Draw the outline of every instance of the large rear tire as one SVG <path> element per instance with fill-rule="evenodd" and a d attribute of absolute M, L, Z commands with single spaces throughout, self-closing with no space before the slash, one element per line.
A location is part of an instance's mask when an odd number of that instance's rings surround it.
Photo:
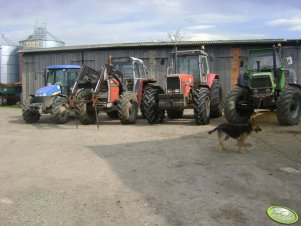
<path fill-rule="evenodd" d="M 164 118 L 165 110 L 160 108 L 159 107 L 159 94 L 164 92 L 163 91 L 161 88 L 153 87 L 148 87 L 143 94 L 142 101 L 142 105 L 145 116 L 149 124 L 153 124 L 162 123 Z"/>
<path fill-rule="evenodd" d="M 85 125 L 91 124 L 95 123 L 96 119 L 96 116 L 94 111 L 92 111 L 92 102 L 86 103 L 88 102 L 84 102 L 87 101 L 91 100 L 92 96 L 91 91 L 90 89 L 83 89 L 77 93 L 76 98 L 77 103 L 76 106 L 76 114 L 80 122 Z"/>
<path fill-rule="evenodd" d="M 286 88 L 281 92 L 279 97 L 277 101 L 277 106 L 276 113 L 278 120 L 281 125 L 285 125 L 289 126 L 296 125 L 300 122 L 301 112 L 301 92 L 300 88 L 295 87 L 291 86 L 289 86 Z"/>
<path fill-rule="evenodd" d="M 135 93 L 128 91 L 123 93 L 122 93 L 119 98 L 117 105 L 118 105 L 118 115 L 120 120 L 122 124 L 133 124 L 136 122 L 138 115 L 138 103 L 137 98 Z"/>
<path fill-rule="evenodd" d="M 63 124 L 69 121 L 69 106 L 67 98 L 63 97 L 58 97 L 56 98 L 55 98 L 52 105 L 52 109 L 50 115 L 52 121 L 57 124 Z"/>
<path fill-rule="evenodd" d="M 30 97 L 25 100 L 24 100 L 22 108 L 22 112 L 23 118 L 25 122 L 31 124 L 31 123 L 35 123 L 39 121 L 41 115 L 37 109 L 33 108 L 30 106 L 33 102 L 33 97 Z"/>
<path fill-rule="evenodd" d="M 210 119 L 210 93 L 208 89 L 203 87 L 201 88 L 196 90 L 193 97 L 193 101 L 194 115 L 195 121 L 197 125 L 205 125 L 209 123 Z"/>
<path fill-rule="evenodd" d="M 213 118 L 221 117 L 222 116 L 223 104 L 223 99 L 222 86 L 221 88 L 219 79 L 215 79 L 211 87 L 210 92 L 210 117 Z"/>
<path fill-rule="evenodd" d="M 226 102 L 224 108 L 224 115 L 228 122 L 233 123 L 244 123 L 248 122 L 248 120 L 253 112 L 253 110 L 251 109 L 243 109 L 239 107 L 239 104 L 243 101 L 247 101 L 248 99 L 249 92 L 247 89 L 240 87 L 236 87 L 230 91 L 226 99 Z"/>

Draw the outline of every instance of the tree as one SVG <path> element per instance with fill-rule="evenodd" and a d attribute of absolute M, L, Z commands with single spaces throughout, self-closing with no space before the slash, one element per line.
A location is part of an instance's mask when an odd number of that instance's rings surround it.
<path fill-rule="evenodd" d="M 168 41 L 176 42 L 180 41 L 184 41 L 187 40 L 186 34 L 185 36 L 183 33 L 179 30 L 181 29 L 178 29 L 174 32 L 168 32 Z"/>

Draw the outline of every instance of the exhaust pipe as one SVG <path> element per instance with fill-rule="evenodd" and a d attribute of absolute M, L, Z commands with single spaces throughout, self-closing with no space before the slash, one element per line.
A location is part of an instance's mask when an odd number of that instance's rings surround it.
<path fill-rule="evenodd" d="M 179 73 L 177 71 L 177 47 L 175 47 L 175 74 Z"/>
<path fill-rule="evenodd" d="M 275 81 L 277 85 L 278 83 L 278 75 L 277 71 L 276 58 L 276 47 L 277 46 L 273 45 L 273 66 Z"/>

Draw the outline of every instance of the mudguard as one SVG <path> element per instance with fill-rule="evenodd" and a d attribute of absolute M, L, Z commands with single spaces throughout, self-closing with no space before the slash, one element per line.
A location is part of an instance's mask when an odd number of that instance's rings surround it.
<path fill-rule="evenodd" d="M 207 84 L 210 89 L 212 85 L 214 80 L 219 78 L 219 76 L 217 74 L 211 73 L 209 74 L 208 75 L 207 80 Z"/>

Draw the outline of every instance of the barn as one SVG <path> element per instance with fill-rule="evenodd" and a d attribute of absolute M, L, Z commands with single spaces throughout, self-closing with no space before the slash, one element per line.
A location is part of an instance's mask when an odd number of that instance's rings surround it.
<path fill-rule="evenodd" d="M 57 47 L 49 48 L 27 49 L 20 50 L 20 74 L 22 81 L 23 90 L 22 97 L 25 98 L 36 90 L 44 85 L 44 81 L 43 72 L 47 66 L 57 64 L 70 64 L 87 65 L 97 70 L 106 63 L 109 56 L 116 57 L 131 56 L 139 58 L 143 60 L 148 68 L 150 74 L 154 76 L 160 85 L 164 86 L 164 76 L 170 63 L 169 54 L 175 46 L 180 50 L 198 49 L 204 44 L 206 52 L 209 54 L 210 63 L 209 61 L 210 71 L 219 74 L 222 82 L 223 89 L 226 93 L 235 85 L 240 69 L 240 62 L 246 60 L 249 49 L 258 48 L 266 48 L 274 45 L 281 44 L 283 48 L 282 52 L 284 57 L 292 56 L 293 64 L 288 67 L 294 69 L 298 76 L 298 83 L 301 83 L 301 39 L 288 40 L 284 39 L 261 39 L 259 40 L 231 40 L 209 41 L 191 41 L 169 42 L 152 42 L 130 43 L 119 43 Z"/>

